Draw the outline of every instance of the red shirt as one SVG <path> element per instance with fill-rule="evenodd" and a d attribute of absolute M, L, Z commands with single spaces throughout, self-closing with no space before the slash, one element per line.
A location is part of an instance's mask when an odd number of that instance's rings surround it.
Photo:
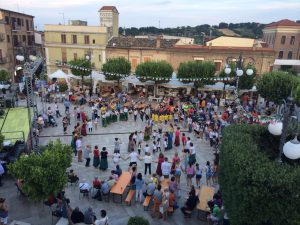
<path fill-rule="evenodd" d="M 96 179 L 98 180 L 94 180 L 93 183 L 93 187 L 100 187 L 101 185 L 101 184 L 100 180 Z"/>
<path fill-rule="evenodd" d="M 93 153 L 94 155 L 94 157 L 99 157 L 100 156 L 100 152 L 99 149 L 94 149 Z"/>

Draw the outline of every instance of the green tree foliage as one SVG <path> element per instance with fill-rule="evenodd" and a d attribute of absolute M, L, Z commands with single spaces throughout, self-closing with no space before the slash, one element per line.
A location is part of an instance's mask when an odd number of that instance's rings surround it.
<path fill-rule="evenodd" d="M 11 77 L 8 71 L 4 70 L 0 70 L 0 81 L 9 81 L 9 80 Z"/>
<path fill-rule="evenodd" d="M 189 62 L 184 62 L 179 64 L 177 78 L 179 78 L 183 79 L 187 78 L 187 82 L 189 82 L 188 78 L 189 79 L 202 78 L 213 78 L 215 74 L 216 69 L 214 63 L 210 61 L 199 62 L 195 61 L 187 61 Z M 201 81 L 197 81 L 196 80 L 195 85 L 200 87 L 206 84 L 212 83 L 207 80 L 203 80 Z M 185 82 L 184 79 L 183 82 Z"/>
<path fill-rule="evenodd" d="M 5 136 L 1 134 L 0 135 L 0 153 L 3 149 L 3 143 Z"/>
<path fill-rule="evenodd" d="M 71 71 L 73 75 L 80 76 L 82 79 L 82 85 L 83 87 L 83 82 L 84 76 L 89 76 L 91 74 L 92 66 L 90 60 L 82 59 L 77 59 L 69 62 L 69 63 L 71 66 Z"/>
<path fill-rule="evenodd" d="M 128 221 L 127 225 L 150 225 L 149 221 L 142 217 L 134 216 L 136 217 L 130 217 L 129 221 Z"/>
<path fill-rule="evenodd" d="M 107 60 L 105 64 L 103 64 L 102 70 L 107 80 L 117 80 L 119 81 L 122 77 L 127 76 L 130 74 L 131 70 L 131 65 L 129 61 L 125 58 L 123 57 L 119 57 L 117 58 L 111 58 Z M 118 76 L 117 74 L 121 75 L 123 76 Z"/>
<path fill-rule="evenodd" d="M 138 65 L 135 72 L 141 81 L 153 80 L 156 83 L 165 82 L 165 81 L 170 79 L 172 75 L 173 71 L 172 65 L 165 61 L 147 61 L 149 62 L 145 62 Z"/>
<path fill-rule="evenodd" d="M 283 99 L 287 99 L 287 98 L 291 93 L 292 89 L 295 89 L 299 84 L 299 78 L 285 72 L 279 71 L 275 71 L 273 72 L 265 73 L 258 79 L 257 84 L 257 88 L 259 93 L 262 97 L 267 99 L 276 103 L 280 103 Z"/>
<path fill-rule="evenodd" d="M 50 194 L 56 194 L 62 190 L 67 183 L 67 179 L 66 170 L 71 164 L 71 152 L 72 154 L 71 146 L 62 144 L 58 139 L 56 142 L 50 142 L 44 151 L 40 154 L 32 153 L 28 156 L 24 155 L 19 158 L 15 163 L 9 165 L 8 169 L 11 174 L 17 179 L 24 179 L 24 185 L 22 186 L 22 190 L 30 199 L 37 200 L 43 200 L 47 199 Z"/>
<path fill-rule="evenodd" d="M 60 92 L 64 92 L 68 90 L 68 85 L 65 83 L 60 83 L 59 86 L 59 90 Z"/>
<path fill-rule="evenodd" d="M 300 219 L 300 215 L 298 210 L 300 206 L 300 168 L 299 163 L 295 165 L 285 163 L 280 166 L 274 158 L 278 155 L 279 137 L 277 139 L 268 132 L 267 128 L 259 125 L 233 125 L 225 128 L 223 135 L 223 140 L 220 153 L 220 170 L 219 179 L 222 196 L 226 210 L 228 213 L 231 223 L 235 225 L 296 225 Z"/>

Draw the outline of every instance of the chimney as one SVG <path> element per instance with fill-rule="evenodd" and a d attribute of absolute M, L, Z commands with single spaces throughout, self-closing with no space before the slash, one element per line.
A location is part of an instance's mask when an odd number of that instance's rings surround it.
<path fill-rule="evenodd" d="M 160 48 L 161 46 L 161 36 L 159 36 L 161 35 L 157 36 L 156 41 L 156 48 Z"/>

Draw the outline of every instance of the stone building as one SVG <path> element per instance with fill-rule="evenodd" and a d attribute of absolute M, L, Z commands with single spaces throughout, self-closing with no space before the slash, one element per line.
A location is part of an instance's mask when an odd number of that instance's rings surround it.
<path fill-rule="evenodd" d="M 275 59 L 275 53 L 272 49 L 260 47 L 237 47 L 215 46 L 189 45 L 178 45 L 179 39 L 161 39 L 159 36 L 155 39 L 138 38 L 128 37 L 119 37 L 110 39 L 106 48 L 107 58 L 124 57 L 130 61 L 132 66 L 132 70 L 134 73 L 136 66 L 140 63 L 151 60 L 155 61 L 164 60 L 172 64 L 175 72 L 180 64 L 179 63 L 193 60 L 200 61 L 210 61 L 214 62 L 216 66 L 217 74 L 225 67 L 227 58 L 231 56 L 237 58 L 242 52 L 246 64 L 248 63 L 247 58 L 252 57 L 255 61 L 255 65 L 258 75 L 271 70 Z"/>

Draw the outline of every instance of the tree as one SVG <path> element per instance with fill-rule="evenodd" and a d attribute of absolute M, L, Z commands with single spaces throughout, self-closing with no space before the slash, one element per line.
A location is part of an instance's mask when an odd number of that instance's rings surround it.
<path fill-rule="evenodd" d="M 73 75 L 80 76 L 82 79 L 82 89 L 83 87 L 83 82 L 84 76 L 89 76 L 91 74 L 92 66 L 90 60 L 82 59 L 77 59 L 69 62 L 69 63 L 71 66 L 71 71 Z"/>
<path fill-rule="evenodd" d="M 30 199 L 37 200 L 41 201 L 46 199 L 52 194 L 56 195 L 58 193 L 63 189 L 67 182 L 66 170 L 71 164 L 71 155 L 72 153 L 71 146 L 63 144 L 58 140 L 54 142 L 49 142 L 45 150 L 40 154 L 32 153 L 28 156 L 24 155 L 19 158 L 16 162 L 8 166 L 9 171 L 15 178 L 24 180 L 24 185 L 22 186 L 22 190 Z"/>
<path fill-rule="evenodd" d="M 107 60 L 105 64 L 103 64 L 102 69 L 107 80 L 116 80 L 119 82 L 122 77 L 127 76 L 130 74 L 131 70 L 131 65 L 129 61 L 125 58 L 123 57 L 119 57 L 117 58 L 111 58 Z"/>
<path fill-rule="evenodd" d="M 279 151 L 279 147 L 280 137 L 276 137 L 270 134 L 265 126 L 257 125 L 234 125 L 226 127 L 223 133 L 223 136 L 220 154 L 220 169 L 219 178 L 220 188 L 224 205 L 230 219 L 230 223 L 237 225 L 299 225 L 300 215 L 298 209 L 300 205 L 299 195 L 300 191 L 300 166 L 299 162 L 288 163 L 283 155 L 283 165 L 278 165 L 277 159 Z"/>
<path fill-rule="evenodd" d="M 279 71 L 275 71 L 273 72 L 265 73 L 258 79 L 257 84 L 258 93 L 264 98 L 265 98 L 276 103 L 280 103 L 283 100 L 287 99 L 287 98 L 291 93 L 292 89 L 297 87 L 299 83 L 299 78 L 285 72 Z"/>
<path fill-rule="evenodd" d="M 157 89 L 157 84 L 160 83 L 167 81 L 171 78 L 173 71 L 172 65 L 165 61 L 156 61 L 158 62 L 152 61 L 147 61 L 149 62 L 145 62 L 138 65 L 135 72 L 138 78 L 143 82 L 148 81 L 146 80 L 151 80 L 155 82 L 155 89 Z M 156 90 L 155 93 L 153 94 L 156 94 Z"/>
<path fill-rule="evenodd" d="M 182 79 L 183 79 L 183 82 L 189 82 L 190 79 L 209 78 L 214 78 L 214 75 L 216 70 L 215 65 L 213 62 L 209 61 L 200 62 L 196 61 L 187 61 L 189 62 L 184 62 L 179 64 L 177 78 Z M 194 82 L 196 86 L 202 86 L 205 84 L 211 83 L 207 80 L 199 80 Z"/>
<path fill-rule="evenodd" d="M 129 221 L 128 221 L 127 225 L 150 225 L 149 221 L 142 217 L 134 216 L 136 217 L 130 217 Z"/>
<path fill-rule="evenodd" d="M 4 70 L 0 70 L 0 81 L 9 81 L 9 80 L 11 77 L 8 71 Z"/>

